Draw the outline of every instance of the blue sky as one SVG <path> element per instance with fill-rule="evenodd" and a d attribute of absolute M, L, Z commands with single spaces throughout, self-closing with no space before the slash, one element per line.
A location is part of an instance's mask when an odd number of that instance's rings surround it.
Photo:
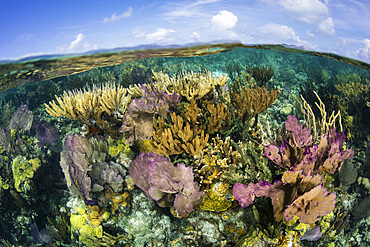
<path fill-rule="evenodd" d="M 107 49 L 145 44 L 185 44 L 193 42 L 211 42 L 217 40 L 231 40 L 249 44 L 276 44 L 281 43 L 305 47 L 317 51 L 329 52 L 361 60 L 370 63 L 370 0 L 226 0 L 160 1 L 88 0 L 65 0 L 61 1 L 55 0 L 2 0 L 0 10 L 0 60 L 21 58 L 32 55 L 78 53 L 98 49 Z"/>

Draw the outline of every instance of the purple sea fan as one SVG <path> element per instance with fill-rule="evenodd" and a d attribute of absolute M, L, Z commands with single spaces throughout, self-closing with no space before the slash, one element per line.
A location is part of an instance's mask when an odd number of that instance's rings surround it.
<path fill-rule="evenodd" d="M 285 126 L 286 130 L 291 131 L 292 133 L 293 140 L 289 140 L 289 145 L 301 148 L 306 146 L 310 146 L 312 144 L 312 140 L 311 131 L 307 127 L 303 127 L 303 125 L 298 123 L 298 119 L 293 115 L 289 115 L 287 121 L 286 119 Z"/>
<path fill-rule="evenodd" d="M 30 130 L 32 126 L 33 118 L 34 117 L 32 111 L 29 110 L 25 104 L 22 104 L 17 110 L 12 117 L 10 122 L 9 127 L 10 130 L 15 129 L 23 129 L 24 131 L 28 131 Z"/>
<path fill-rule="evenodd" d="M 35 222 L 33 222 L 30 224 L 31 228 L 31 235 L 36 243 L 38 244 L 42 244 L 49 243 L 51 242 L 51 238 L 48 233 L 47 228 L 42 229 L 44 230 L 39 231 L 37 226 Z"/>
<path fill-rule="evenodd" d="M 39 121 L 35 127 L 35 131 L 37 135 L 38 142 L 38 146 L 41 147 L 48 146 L 52 150 L 58 152 L 60 147 L 58 147 L 59 142 L 60 138 L 58 130 L 55 126 L 51 126 L 50 124 L 45 121 Z"/>
<path fill-rule="evenodd" d="M 269 159 L 282 168 L 290 167 L 291 166 L 290 159 L 290 150 L 288 144 L 284 142 L 280 147 L 270 144 L 264 147 L 264 155 Z"/>
<path fill-rule="evenodd" d="M 337 133 L 334 128 L 331 128 L 329 134 L 330 135 L 325 134 L 321 136 L 320 142 L 318 146 L 317 155 L 317 162 L 319 166 L 318 169 L 319 172 L 324 172 L 332 174 L 337 170 L 335 169 L 340 169 L 342 163 L 345 159 L 349 159 L 353 158 L 354 154 L 354 150 L 350 149 L 344 150 L 344 144 L 346 137 L 344 133 Z"/>
<path fill-rule="evenodd" d="M 144 192 L 148 197 L 152 199 L 152 198 L 149 193 L 149 190 L 152 185 L 149 181 L 149 171 L 148 169 L 150 165 L 154 162 L 154 160 L 162 162 L 168 162 L 168 158 L 164 157 L 152 152 L 148 153 L 142 153 L 131 162 L 129 170 L 129 173 L 134 182 L 134 184 L 144 191 Z"/>
<path fill-rule="evenodd" d="M 236 183 L 233 188 L 233 194 L 235 198 L 239 202 L 240 206 L 244 208 L 248 206 L 253 203 L 255 197 L 265 196 L 269 196 L 269 191 L 272 185 L 268 182 L 260 180 L 257 184 L 249 183 L 248 186 L 240 183 Z"/>
<path fill-rule="evenodd" d="M 141 99 L 134 99 L 131 103 L 125 117 L 123 124 L 120 129 L 120 132 L 124 133 L 126 139 L 126 143 L 129 144 L 135 140 L 149 139 L 152 137 L 153 125 L 153 119 L 154 115 L 157 115 L 166 117 L 168 112 L 169 112 L 170 106 L 175 107 L 179 101 L 180 96 L 175 93 L 171 94 L 171 95 L 164 92 L 150 92 L 146 86 L 142 86 L 143 91 L 143 95 Z"/>
<path fill-rule="evenodd" d="M 0 144 L 8 153 L 11 149 L 11 138 L 9 133 L 4 130 L 4 129 L 0 127 Z"/>
<path fill-rule="evenodd" d="M 107 183 L 113 190 L 114 192 L 118 192 L 122 191 L 123 187 L 123 184 L 124 180 L 117 170 L 116 170 L 112 167 L 108 165 L 101 170 L 100 177 L 103 181 L 103 183 Z"/>
<path fill-rule="evenodd" d="M 191 167 L 186 167 L 185 164 L 179 164 L 174 167 L 169 158 L 151 152 L 150 154 L 144 153 L 140 154 L 135 160 L 131 162 L 129 172 L 136 186 L 143 190 L 146 195 L 157 202 L 160 207 L 167 207 L 173 205 L 179 215 L 183 216 L 193 211 L 193 207 L 198 205 L 203 201 L 204 193 L 200 191 L 198 185 L 194 180 L 194 175 Z"/>
<path fill-rule="evenodd" d="M 336 202 L 336 193 L 328 193 L 327 189 L 322 186 L 318 186 L 314 188 L 295 199 L 292 203 L 288 205 L 284 212 L 284 219 L 287 221 L 293 220 L 294 216 L 298 216 L 300 223 L 312 224 L 319 220 L 321 216 L 324 216 L 330 213 L 334 209 Z"/>
<path fill-rule="evenodd" d="M 172 163 L 168 163 L 164 166 L 158 165 L 151 165 L 149 168 L 149 177 L 152 184 L 161 191 L 167 193 L 176 194 L 174 202 L 174 206 L 177 212 L 181 217 L 193 211 L 193 208 L 201 203 L 203 199 L 204 193 L 200 191 L 198 185 L 194 180 L 194 175 L 191 167 L 187 167 L 182 163 L 174 167 Z"/>
<path fill-rule="evenodd" d="M 89 196 L 91 185 L 91 178 L 86 174 L 90 169 L 90 160 L 92 156 L 93 152 L 93 147 L 87 138 L 81 137 L 77 135 L 72 136 L 68 135 L 65 141 L 65 149 L 61 153 L 60 165 L 64 173 L 67 183 L 67 185 L 70 190 L 71 194 L 75 196 L 80 195 L 82 196 L 86 204 L 95 204 L 96 202 L 92 199 Z"/>

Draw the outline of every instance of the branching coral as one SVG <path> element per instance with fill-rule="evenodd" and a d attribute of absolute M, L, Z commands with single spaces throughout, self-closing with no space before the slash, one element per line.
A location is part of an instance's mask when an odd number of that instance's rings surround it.
<path fill-rule="evenodd" d="M 208 133 L 212 133 L 216 132 L 221 129 L 227 129 L 230 127 L 231 121 L 231 112 L 220 103 L 218 103 L 215 107 L 211 102 L 207 101 L 206 104 L 207 109 L 211 115 L 211 116 L 208 117 L 208 126 L 207 131 Z"/>
<path fill-rule="evenodd" d="M 170 77 L 162 72 L 157 73 L 153 71 L 153 79 L 157 82 L 156 86 L 159 90 L 163 90 L 169 93 L 175 92 L 187 99 L 190 102 L 192 99 L 197 100 L 202 98 L 211 91 L 217 86 L 224 86 L 228 79 L 227 75 L 220 76 L 217 78 L 213 77 L 211 72 L 200 73 L 188 72 L 183 72 L 175 77 Z"/>
<path fill-rule="evenodd" d="M 302 102 L 296 98 L 300 106 L 302 112 L 305 118 L 305 121 L 309 128 L 312 132 L 312 139 L 315 143 L 321 135 L 329 133 L 330 128 L 339 128 L 339 130 L 343 132 L 341 112 L 340 111 L 336 112 L 334 110 L 328 118 L 327 115 L 328 115 L 326 111 L 325 106 L 318 94 L 314 90 L 313 92 L 317 99 L 319 103 L 315 102 L 315 104 L 319 110 L 321 117 L 321 121 L 317 123 L 316 117 L 311 107 L 301 94 L 301 98 Z"/>
<path fill-rule="evenodd" d="M 360 99 L 361 95 L 363 94 L 366 89 L 366 87 L 365 85 L 360 83 L 361 82 L 343 82 L 340 84 L 335 85 L 335 88 L 345 97 L 347 101 L 351 102 L 357 109 Z"/>
<path fill-rule="evenodd" d="M 248 88 L 244 88 L 240 95 L 232 91 L 231 93 L 233 97 L 232 102 L 237 110 L 237 114 L 240 119 L 245 123 L 251 118 L 262 112 L 268 108 L 278 98 L 280 91 L 279 89 L 272 89 L 268 92 L 266 87 L 258 87 L 254 88 L 250 87 Z"/>
<path fill-rule="evenodd" d="M 232 150 L 229 136 L 224 142 L 219 136 L 212 138 L 212 140 L 204 151 L 201 159 L 197 159 L 192 165 L 194 168 L 194 173 L 197 179 L 199 180 L 202 187 L 220 181 L 225 173 L 230 173 L 230 167 L 237 164 L 242 162 L 242 159 L 240 155 L 237 151 Z"/>
<path fill-rule="evenodd" d="M 125 113 L 130 102 L 130 96 L 127 95 L 127 89 L 113 83 L 106 83 L 99 87 L 94 85 L 92 89 L 65 91 L 61 97 L 56 96 L 57 103 L 53 100 L 47 104 L 45 103 L 46 110 L 50 115 L 58 117 L 63 116 L 74 120 L 78 120 L 88 125 L 96 124 L 102 128 L 109 128 L 109 123 L 104 119 L 108 117 L 113 117 L 116 113 L 116 117 L 120 117 Z"/>
<path fill-rule="evenodd" d="M 149 139 L 152 137 L 153 125 L 153 118 L 156 116 L 162 116 L 166 118 L 169 111 L 170 107 L 175 107 L 178 102 L 180 97 L 176 93 L 170 94 L 165 93 L 156 91 L 150 92 L 148 88 L 142 85 L 143 97 L 140 99 L 134 99 L 130 105 L 127 113 L 124 119 L 123 125 L 121 126 L 120 131 L 123 132 L 127 143 L 131 143 L 135 140 Z"/>
<path fill-rule="evenodd" d="M 190 124 L 186 122 L 178 115 L 172 113 L 170 114 L 172 122 L 169 127 L 165 127 L 165 123 L 163 118 L 160 118 L 154 122 L 155 131 L 153 131 L 153 146 L 152 151 L 153 151 L 159 154 L 166 155 L 181 154 L 179 153 L 185 152 L 190 154 L 194 156 L 199 155 L 202 150 L 206 145 L 209 137 L 209 135 L 204 133 L 204 130 L 200 130 L 199 128 L 191 128 Z"/>
<path fill-rule="evenodd" d="M 184 114 L 183 114 L 186 121 L 192 125 L 196 125 L 198 122 L 198 116 L 200 115 L 201 111 L 201 110 L 197 105 L 195 99 L 191 100 L 189 104 L 184 106 L 186 110 Z"/>
<path fill-rule="evenodd" d="M 259 85 L 264 85 L 271 79 L 274 74 L 274 70 L 271 68 L 269 68 L 264 66 L 262 67 L 255 66 L 247 68 L 247 72 L 254 78 L 258 86 Z"/>

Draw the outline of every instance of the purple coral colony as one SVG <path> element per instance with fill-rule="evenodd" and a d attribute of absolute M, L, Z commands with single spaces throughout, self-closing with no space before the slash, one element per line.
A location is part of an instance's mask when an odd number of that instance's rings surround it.
<path fill-rule="evenodd" d="M 349 115 L 349 109 L 340 108 L 341 112 L 332 107 L 334 99 L 308 89 L 298 97 L 292 98 L 292 89 L 276 82 L 283 74 L 282 70 L 274 77 L 274 69 L 268 67 L 248 66 L 245 71 L 234 63 L 226 64 L 226 72 L 217 74 L 202 70 L 196 72 L 183 70 L 174 74 L 169 68 L 160 70 L 133 63 L 132 67 L 124 67 L 119 71 L 132 79 L 128 83 L 111 81 L 71 90 L 54 87 L 56 100 L 48 99 L 41 109 L 22 104 L 7 121 L 5 115 L 2 123 L 10 127 L 0 129 L 1 164 L 0 183 L 1 208 L 8 206 L 17 217 L 18 226 L 11 231 L 12 223 L 3 220 L 13 216 L 5 210 L 0 230 L 10 233 L 0 239 L 4 246 L 21 243 L 49 246 L 306 246 L 332 246 L 351 243 L 344 234 L 353 234 L 352 244 L 359 241 L 370 244 L 370 238 L 350 230 L 355 221 L 364 222 L 369 215 L 370 201 L 365 191 L 369 191 L 370 168 L 363 168 L 352 158 L 361 156 L 364 164 L 370 162 L 365 151 L 360 156 L 350 147 L 345 132 L 350 133 L 352 139 L 360 135 L 352 126 L 360 121 Z M 341 93 L 351 82 L 342 75 L 336 89 Z M 66 81 L 75 86 L 83 76 L 76 76 Z M 12 111 L 11 104 L 2 103 L 3 113 Z M 99 70 L 93 75 L 107 78 L 109 73 Z M 353 100 L 335 98 L 339 102 L 350 104 Z M 366 223 L 357 223 L 356 228 L 365 227 Z M 353 183 L 363 191 L 355 190 Z"/>

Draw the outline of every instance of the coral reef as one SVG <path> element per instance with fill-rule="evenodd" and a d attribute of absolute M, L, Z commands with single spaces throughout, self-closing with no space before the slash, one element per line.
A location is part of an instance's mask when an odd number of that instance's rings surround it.
<path fill-rule="evenodd" d="M 368 107 L 368 72 L 351 68 L 342 69 L 341 65 L 302 55 L 252 49 L 248 52 L 244 49 L 229 51 L 214 57 L 174 57 L 137 60 L 114 67 L 98 68 L 89 71 L 15 89 L 0 99 L 4 107 L 0 107 L 7 115 L 0 130 L 0 238 L 0 242 L 9 245 L 88 246 L 300 246 L 369 245 L 369 176 L 369 156 L 366 123 Z M 26 102 L 10 117 L 9 113 L 15 102 Z M 296 96 L 301 87 L 305 90 L 300 99 Z"/>

